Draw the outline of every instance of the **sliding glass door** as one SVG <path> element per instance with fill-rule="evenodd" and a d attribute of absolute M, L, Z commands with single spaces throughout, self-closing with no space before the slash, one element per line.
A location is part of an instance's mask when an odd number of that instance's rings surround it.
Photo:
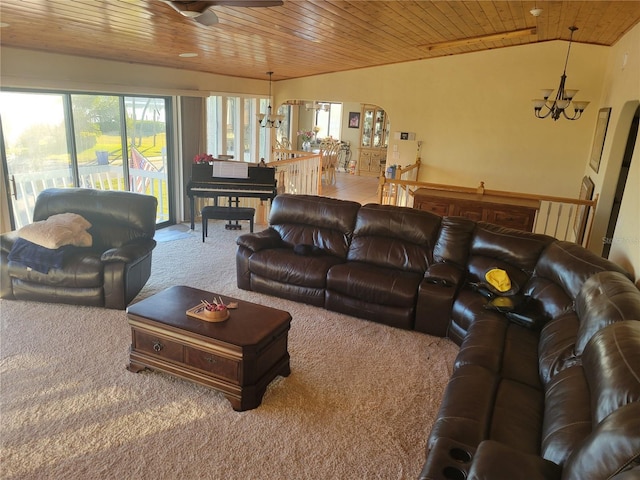
<path fill-rule="evenodd" d="M 7 179 L 10 184 L 6 186 L 6 192 L 11 192 L 13 218 L 16 229 L 31 222 L 31 216 L 37 195 L 46 188 L 55 187 L 69 187 L 74 185 L 74 174 L 69 147 L 69 130 L 65 120 L 65 99 L 63 95 L 55 94 L 29 94 L 2 92 L 0 99 L 0 118 L 3 127 L 4 145 Z"/>
<path fill-rule="evenodd" d="M 6 191 L 10 193 L 14 229 L 30 223 L 35 199 L 42 190 L 52 187 L 80 187 L 107 190 L 131 191 L 157 196 L 159 204 L 156 222 L 161 225 L 173 219 L 169 197 L 170 163 L 167 158 L 170 124 L 166 123 L 170 116 L 171 102 L 169 98 L 89 94 L 45 93 L 2 91 L 0 95 L 0 119 L 3 129 L 4 159 L 8 183 Z"/>

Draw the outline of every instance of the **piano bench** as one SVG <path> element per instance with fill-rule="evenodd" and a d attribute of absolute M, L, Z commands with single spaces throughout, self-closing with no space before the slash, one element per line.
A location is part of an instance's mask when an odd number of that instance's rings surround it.
<path fill-rule="evenodd" d="M 227 229 L 239 229 L 242 227 L 236 222 L 239 220 L 248 220 L 250 223 L 250 232 L 253 233 L 255 210 L 254 208 L 246 207 L 220 206 L 206 206 L 201 209 L 202 225 L 202 239 L 203 243 L 208 235 L 208 220 L 212 219 L 232 221 L 236 221 L 235 224 L 228 223 L 225 227 Z"/>

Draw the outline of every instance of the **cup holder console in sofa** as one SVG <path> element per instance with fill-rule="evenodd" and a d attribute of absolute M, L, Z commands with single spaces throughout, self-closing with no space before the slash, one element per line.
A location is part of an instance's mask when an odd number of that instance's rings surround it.
<path fill-rule="evenodd" d="M 620 479 L 640 474 L 640 348 L 640 292 L 627 271 L 580 246 L 544 235 L 524 232 L 459 217 L 443 217 L 409 208 L 356 203 L 316 196 L 284 194 L 274 198 L 267 230 L 237 237 L 237 281 L 239 287 L 307 303 L 400 328 L 446 337 L 461 346 L 426 446 L 426 458 L 420 480 L 497 479 Z M 483 282 L 487 270 L 503 269 L 516 287 L 514 291 L 530 308 L 514 316 L 488 307 L 488 300 L 477 286 Z"/>

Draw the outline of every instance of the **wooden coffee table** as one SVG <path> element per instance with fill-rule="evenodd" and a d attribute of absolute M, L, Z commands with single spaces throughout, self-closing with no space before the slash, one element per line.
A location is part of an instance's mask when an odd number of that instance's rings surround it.
<path fill-rule="evenodd" d="M 237 412 L 259 407 L 268 384 L 278 375 L 287 376 L 291 373 L 287 346 L 291 317 L 288 312 L 220 295 L 224 302 L 238 302 L 238 308 L 230 311 L 231 317 L 224 322 L 212 323 L 187 316 L 186 311 L 200 303 L 201 299 L 210 301 L 219 295 L 185 286 L 175 286 L 127 307 L 127 316 L 132 331 L 129 370 L 136 373 L 148 367 L 211 387 L 223 393 Z"/>

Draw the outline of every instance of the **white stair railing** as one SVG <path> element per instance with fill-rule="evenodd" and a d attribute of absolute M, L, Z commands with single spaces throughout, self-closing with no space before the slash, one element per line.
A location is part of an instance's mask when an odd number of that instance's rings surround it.
<path fill-rule="evenodd" d="M 598 195 L 592 200 L 544 195 L 538 195 L 492 190 L 485 190 L 483 194 L 511 198 L 535 200 L 539 202 L 539 206 L 532 231 L 538 233 L 549 235 L 561 240 L 577 243 L 584 246 L 588 245 L 593 225 L 595 209 L 598 201 Z M 420 188 L 428 188 L 451 192 L 475 193 L 477 189 L 473 188 L 428 183 L 409 180 L 387 179 L 384 175 L 380 177 L 379 196 L 379 203 L 404 206 L 413 206 L 413 192 Z"/>

